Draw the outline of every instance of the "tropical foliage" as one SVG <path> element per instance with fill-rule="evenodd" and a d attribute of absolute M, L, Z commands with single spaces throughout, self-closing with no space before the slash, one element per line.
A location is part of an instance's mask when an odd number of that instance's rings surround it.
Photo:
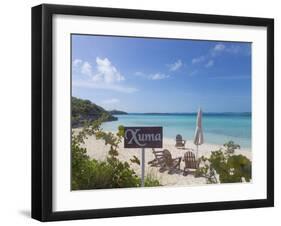
<path fill-rule="evenodd" d="M 248 158 L 243 155 L 239 154 L 240 155 L 235 155 L 235 150 L 240 148 L 240 146 L 236 144 L 232 141 L 225 144 L 224 143 L 224 147 L 218 150 L 212 152 L 209 158 L 205 157 L 204 156 L 200 158 L 200 166 L 198 170 L 197 168 L 196 175 L 199 176 L 203 176 L 207 178 L 208 183 L 226 183 L 245 182 L 249 182 L 251 179 L 251 162 Z"/>
<path fill-rule="evenodd" d="M 72 98 L 72 126 L 75 127 L 84 126 L 84 124 L 88 122 L 92 122 L 98 119 L 103 115 L 103 120 L 106 121 L 112 121 L 117 120 L 117 118 L 113 116 L 112 115 L 112 114 L 108 112 L 104 109 L 88 100 L 84 100 L 79 98 L 73 97 Z"/>
<path fill-rule="evenodd" d="M 103 132 L 99 125 L 105 120 L 106 115 L 102 115 L 102 117 L 87 125 L 79 132 L 76 134 L 72 132 L 72 181 L 71 179 L 72 190 L 92 189 L 111 188 L 139 187 L 141 184 L 141 179 L 130 166 L 129 162 L 123 162 L 118 159 L 119 152 L 118 151 L 118 147 L 124 135 L 124 128 L 121 126 L 118 133 L 114 134 L 110 132 Z M 109 146 L 108 155 L 106 161 L 101 161 L 89 158 L 85 149 L 80 145 L 84 144 L 87 137 L 92 135 L 96 136 L 96 139 L 104 140 L 105 144 Z M 149 176 L 145 180 L 145 186 L 160 186 L 159 181 L 153 177 Z M 140 164 L 138 159 L 135 155 L 131 162 L 135 164 Z"/>

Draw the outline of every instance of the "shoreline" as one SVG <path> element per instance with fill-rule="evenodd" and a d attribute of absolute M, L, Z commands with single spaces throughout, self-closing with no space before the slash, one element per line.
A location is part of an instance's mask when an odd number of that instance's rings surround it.
<path fill-rule="evenodd" d="M 168 174 L 168 172 L 159 173 L 159 167 L 153 167 L 148 164 L 148 162 L 154 159 L 154 154 L 153 156 L 152 149 L 145 149 L 145 175 L 155 177 L 159 180 L 161 184 L 166 186 L 185 185 L 193 185 L 206 184 L 206 179 L 202 177 L 195 178 L 192 174 L 185 176 L 176 173 L 172 174 Z M 95 159 L 103 161 L 106 160 L 110 146 L 106 145 L 103 140 L 97 140 L 94 136 L 90 136 L 85 140 L 85 144 L 81 145 L 83 147 L 87 149 L 87 154 L 91 159 Z M 141 160 L 141 149 L 135 148 L 129 149 L 125 149 L 122 141 L 119 145 L 118 152 L 119 150 L 119 160 L 128 162 L 131 167 L 136 173 L 137 175 L 141 176 L 141 166 L 131 162 L 130 160 L 135 156 Z M 160 150 L 167 149 L 171 152 L 172 158 L 182 157 L 187 150 L 188 149 L 179 149 L 175 147 L 175 139 L 167 138 L 163 137 L 163 147 L 154 150 Z M 198 147 L 198 157 L 204 156 L 208 157 L 212 151 L 218 150 L 222 145 L 204 143 Z M 252 161 L 252 154 L 251 149 L 247 148 L 236 149 L 235 152 L 237 154 L 242 154 Z M 193 150 L 194 154 L 196 154 L 196 146 L 189 139 L 186 143 L 185 147 Z M 180 168 L 183 169 L 185 163 L 181 161 Z M 74 133 L 82 129 L 81 128 L 73 129 Z"/>
<path fill-rule="evenodd" d="M 231 136 L 227 134 L 219 134 L 207 132 L 202 131 L 204 132 L 204 137 L 208 137 L 210 141 L 209 140 L 206 144 L 212 145 L 213 146 L 217 146 L 222 145 L 227 142 L 231 140 L 240 145 L 241 149 L 246 150 L 251 150 L 252 144 L 251 138 L 243 137 L 239 137 Z M 183 139 L 192 143 L 192 139 L 185 139 L 188 138 L 193 138 L 195 129 L 187 129 L 186 128 L 185 133 L 181 131 L 179 132 L 167 132 L 165 133 L 166 128 L 163 127 L 163 139 L 168 139 L 175 140 L 176 135 L 178 134 L 185 135 L 184 137 L 183 135 Z M 117 133 L 119 129 L 116 129 L 117 126 L 114 126 L 115 128 L 111 128 L 108 125 L 113 122 L 103 122 L 101 126 L 104 132 L 108 132 Z"/>

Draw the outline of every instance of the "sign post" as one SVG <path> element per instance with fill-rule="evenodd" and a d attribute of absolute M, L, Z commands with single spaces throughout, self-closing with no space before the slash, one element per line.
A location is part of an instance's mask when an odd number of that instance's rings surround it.
<path fill-rule="evenodd" d="M 162 127 L 125 127 L 124 146 L 124 148 L 141 148 L 141 186 L 144 187 L 145 185 L 144 180 L 145 182 L 145 148 L 162 148 L 163 136 L 163 131 Z"/>
<path fill-rule="evenodd" d="M 141 186 L 144 187 L 145 185 L 145 180 L 144 182 L 145 178 L 145 148 L 142 148 L 142 152 L 141 154 L 142 156 L 141 165 L 142 163 L 141 168 L 142 166 L 141 174 L 142 172 L 141 177 Z"/>

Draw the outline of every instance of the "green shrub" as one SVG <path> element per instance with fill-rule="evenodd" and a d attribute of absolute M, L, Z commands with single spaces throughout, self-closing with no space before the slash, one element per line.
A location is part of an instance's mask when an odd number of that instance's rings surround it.
<path fill-rule="evenodd" d="M 72 133 L 72 178 L 71 182 L 72 190 L 94 189 L 140 187 L 141 185 L 141 180 L 131 167 L 128 162 L 123 162 L 118 159 L 118 147 L 124 135 L 124 127 L 119 127 L 118 133 L 114 134 L 110 132 L 105 132 L 100 129 L 100 123 L 105 120 L 101 118 L 86 126 L 77 134 Z M 96 138 L 104 140 L 105 144 L 110 146 L 106 161 L 99 161 L 94 159 L 90 159 L 86 152 L 86 149 L 81 147 L 87 137 L 95 134 Z M 148 177 L 145 180 L 145 186 L 159 186 L 160 184 L 156 178 Z M 135 155 L 131 162 L 133 163 L 140 164 L 138 159 Z"/>
<path fill-rule="evenodd" d="M 145 187 L 150 187 L 161 186 L 160 182 L 159 181 L 156 176 L 150 173 L 148 173 L 145 178 Z"/>
<path fill-rule="evenodd" d="M 242 155 L 234 155 L 236 149 L 241 147 L 232 141 L 231 141 L 223 145 L 226 150 L 220 149 L 216 151 L 212 151 L 211 156 L 208 158 L 204 157 L 204 156 L 200 158 L 201 163 L 205 166 L 197 168 L 196 175 L 199 176 L 203 176 L 207 178 L 208 183 L 229 183 L 242 182 L 244 177 L 245 181 L 249 182 L 251 179 L 251 161 L 246 157 Z M 219 182 L 216 177 L 217 173 L 219 176 Z"/>

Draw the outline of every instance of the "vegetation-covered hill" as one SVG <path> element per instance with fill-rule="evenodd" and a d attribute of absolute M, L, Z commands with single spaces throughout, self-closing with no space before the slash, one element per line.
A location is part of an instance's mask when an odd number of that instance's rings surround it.
<path fill-rule="evenodd" d="M 101 107 L 95 104 L 88 100 L 84 100 L 79 98 L 73 97 L 72 98 L 72 127 L 78 127 L 83 126 L 86 121 L 92 122 L 93 121 L 99 118 L 103 115 L 105 117 L 106 121 L 114 121 L 118 119 L 115 117 L 110 113 Z"/>
<path fill-rule="evenodd" d="M 108 111 L 113 115 L 124 115 L 129 113 L 123 111 L 117 110 L 111 110 L 113 111 Z"/>

